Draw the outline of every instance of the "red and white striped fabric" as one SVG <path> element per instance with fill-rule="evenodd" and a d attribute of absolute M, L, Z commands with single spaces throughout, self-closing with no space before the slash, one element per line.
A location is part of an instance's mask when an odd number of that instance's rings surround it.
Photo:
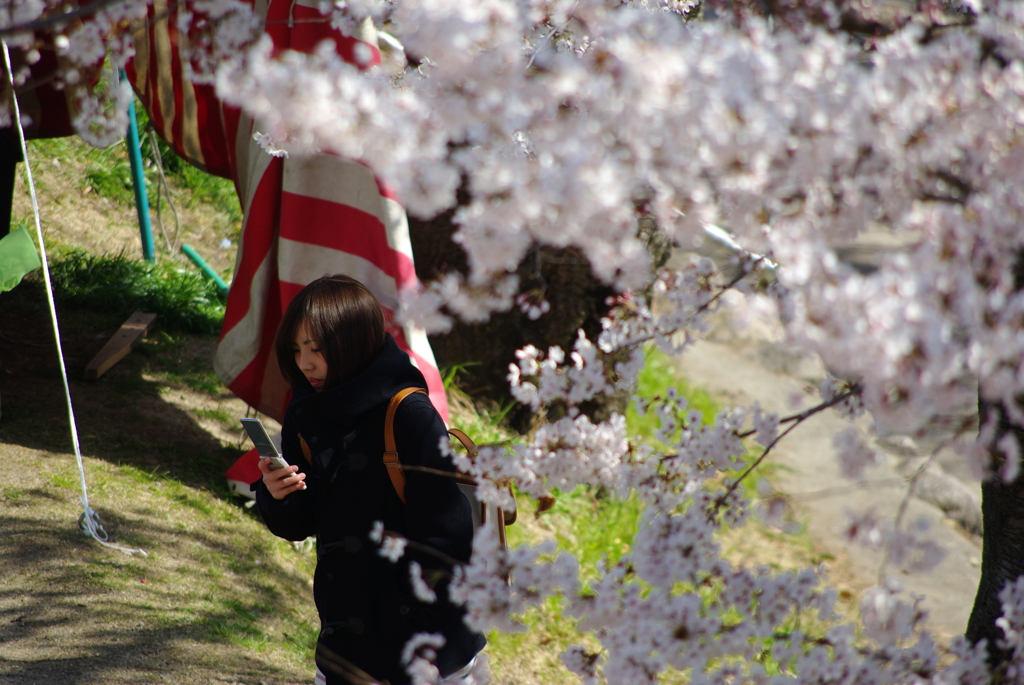
<path fill-rule="evenodd" d="M 149 9 L 154 20 L 135 35 L 136 57 L 127 72 L 158 133 L 184 158 L 202 169 L 234 180 L 244 214 L 243 228 L 214 370 L 234 393 L 259 411 L 281 421 L 291 392 L 280 375 L 272 348 L 274 336 L 285 307 L 303 286 L 323 275 L 343 273 L 362 281 L 379 298 L 390 318 L 398 306 L 399 291 L 417 285 L 405 210 L 366 164 L 326 154 L 304 159 L 270 157 L 253 139 L 259 124 L 238 110 L 219 103 L 211 86 L 193 84 L 184 78 L 178 46 L 177 5 L 158 0 Z M 373 25 L 368 23 L 359 36 L 347 37 L 331 29 L 311 0 L 256 0 L 255 6 L 277 48 L 310 51 L 324 39 L 334 39 L 339 55 L 351 61 L 354 47 L 360 42 L 368 45 L 380 61 Z M 391 323 L 388 329 L 425 375 L 432 402 L 447 422 L 447 405 L 442 381 L 424 331 Z M 242 485 L 260 477 L 249 454 L 227 476 Z"/>

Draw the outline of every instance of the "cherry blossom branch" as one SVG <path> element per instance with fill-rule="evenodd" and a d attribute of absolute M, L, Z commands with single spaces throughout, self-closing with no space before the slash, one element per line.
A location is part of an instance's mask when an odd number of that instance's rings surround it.
<path fill-rule="evenodd" d="M 841 403 L 852 396 L 859 395 L 862 390 L 856 385 L 850 389 L 839 394 L 827 401 L 801 412 L 779 419 L 779 424 L 783 424 L 795 421 L 799 422 L 823 410 Z M 754 428 L 738 434 L 741 439 L 749 437 L 757 432 Z"/>
<path fill-rule="evenodd" d="M 418 465 L 410 465 L 398 463 L 399 464 L 387 464 L 387 468 L 397 468 L 403 471 L 415 471 L 445 477 L 465 480 L 469 477 L 469 482 L 473 482 L 471 477 L 457 471 L 451 471 Z M 501 443 L 490 443 L 492 444 L 480 445 L 477 448 L 501 446 Z"/>
<path fill-rule="evenodd" d="M 762 255 L 751 261 L 749 268 L 740 269 L 740 273 L 729 282 L 719 287 L 718 292 L 708 300 L 709 301 L 696 310 L 702 312 L 707 311 L 708 308 L 722 297 L 727 292 L 735 287 L 752 273 L 753 273 L 757 264 L 764 261 L 768 261 L 766 257 Z M 748 252 L 743 254 L 750 256 Z"/>
<path fill-rule="evenodd" d="M 902 525 L 909 503 L 913 496 L 919 481 L 938 456 L 939 452 L 960 438 L 964 432 L 971 429 L 973 423 L 969 420 L 964 420 L 954 433 L 941 441 L 934 449 L 929 456 L 915 471 L 912 475 L 907 478 L 907 489 L 901 501 L 893 524 L 894 532 L 898 533 Z M 885 545 L 883 559 L 880 565 L 878 573 L 878 581 L 879 585 L 883 584 L 885 579 L 885 571 L 891 559 L 890 545 Z"/>
<path fill-rule="evenodd" d="M 762 255 L 751 261 L 749 269 L 741 269 L 739 274 L 727 283 L 716 286 L 717 292 L 706 301 L 694 309 L 694 316 L 705 313 L 728 292 L 737 286 L 753 272 L 756 265 L 763 261 L 768 261 L 767 257 Z M 649 335 L 629 339 L 629 346 L 634 346 L 649 342 L 661 337 L 667 337 L 679 332 L 681 328 L 666 329 L 655 327 L 653 332 Z M 744 254 L 751 256 L 749 252 Z"/>
<path fill-rule="evenodd" d="M 826 409 L 841 403 L 852 396 L 860 394 L 861 390 L 859 386 L 855 385 L 847 391 L 839 394 L 827 401 L 791 417 L 787 417 L 786 421 L 791 421 L 792 425 L 778 435 L 767 445 L 762 453 L 729 487 L 726 491 L 716 499 L 715 513 L 723 505 L 743 481 L 755 468 L 761 464 L 774 447 L 781 440 L 805 420 Z M 757 431 L 751 430 L 739 435 L 739 437 L 747 437 Z"/>
<path fill-rule="evenodd" d="M 542 48 L 542 44 L 552 38 L 558 33 L 565 30 L 569 23 L 574 18 L 573 13 L 579 4 L 577 0 L 572 9 L 567 14 L 566 20 L 559 27 L 553 27 L 549 33 L 538 40 L 536 48 L 532 53 L 527 63 L 524 68 L 524 71 L 529 71 L 533 64 L 537 56 Z"/>

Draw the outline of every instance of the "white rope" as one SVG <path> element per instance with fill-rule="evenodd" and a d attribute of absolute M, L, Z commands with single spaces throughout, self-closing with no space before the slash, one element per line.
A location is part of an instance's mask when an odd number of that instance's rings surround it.
<path fill-rule="evenodd" d="M 156 202 L 158 223 L 167 246 L 169 254 L 176 254 L 178 250 L 177 246 L 180 230 L 180 219 L 167 182 L 162 161 L 162 155 L 159 148 L 158 136 L 151 127 L 148 132 L 155 165 L 156 165 L 160 182 L 157 186 L 157 197 Z M 173 241 L 168 237 L 166 228 L 162 220 L 161 185 L 166 195 L 166 200 L 174 215 L 175 223 L 174 237 Z"/>
<path fill-rule="evenodd" d="M 102 545 L 128 553 L 149 556 L 144 550 L 119 546 L 108 542 L 108 535 L 100 521 L 100 517 L 89 505 L 85 472 L 62 347 L 47 257 L 41 225 L 39 207 L 26 144 L 18 101 L 13 80 L 13 73 L 7 41 L 0 40 L 3 47 L 4 61 L 11 85 L 16 128 L 18 132 L 31 197 L 45 283 L 68 410 L 72 440 L 79 470 L 81 490 L 80 500 L 83 506 L 83 513 L 79 518 L 79 524 L 86 533 Z"/>

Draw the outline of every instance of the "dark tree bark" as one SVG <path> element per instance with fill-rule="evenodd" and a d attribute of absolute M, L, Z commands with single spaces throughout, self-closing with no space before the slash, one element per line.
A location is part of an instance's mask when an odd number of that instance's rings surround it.
<path fill-rule="evenodd" d="M 1024 479 L 1019 477 L 1008 483 L 1004 483 L 999 473 L 995 471 L 982 485 L 982 507 L 984 531 L 981 576 L 978 590 L 965 635 L 973 644 L 983 639 L 988 640 L 989 663 L 995 668 L 1008 659 L 1010 653 L 997 647 L 997 643 L 1003 636 L 1003 632 L 994 622 L 1003 614 L 998 594 L 1006 585 L 1024 574 Z M 1008 421 L 1002 408 L 982 406 L 982 422 L 989 408 L 1002 414 L 997 435 L 1001 436 L 1011 431 L 1024 450 L 1024 430 Z M 997 465 L 1002 459 L 993 459 Z"/>
<path fill-rule="evenodd" d="M 532 320 L 516 306 L 507 312 L 493 314 L 488 322 L 476 325 L 456 322 L 449 334 L 429 336 L 439 366 L 468 365 L 460 374 L 460 386 L 475 399 L 499 405 L 509 400 L 508 367 L 516 361 L 515 351 L 529 344 L 545 349 L 555 344 L 570 352 L 581 328 L 592 341 L 601 332 L 600 320 L 609 310 L 608 298 L 617 294 L 593 276 L 586 258 L 577 248 L 556 249 L 535 245 L 518 270 L 522 291 L 532 291 L 549 302 L 551 309 L 537 320 Z M 430 281 L 451 270 L 467 273 L 468 267 L 465 252 L 450 239 L 456 229 L 451 220 L 454 209 L 429 220 L 420 220 L 409 216 L 411 238 L 418 276 L 423 281 Z M 623 412 L 628 394 L 622 394 L 601 398 L 580 407 L 593 420 L 604 420 L 614 411 Z M 648 242 L 659 267 L 667 259 L 669 247 L 659 236 L 651 220 L 641 220 L 639 229 Z M 509 412 L 508 419 L 513 428 L 526 433 L 539 419 L 529 408 L 516 406 Z"/>
<path fill-rule="evenodd" d="M 1012 433 L 1024 455 L 1024 427 L 1014 424 L 1009 418 L 1004 405 L 985 402 L 979 397 L 980 422 L 982 426 L 993 412 L 998 421 L 995 436 L 989 446 L 992 455 L 990 476 L 982 483 L 983 545 L 981 576 L 978 590 L 965 635 L 973 644 L 983 639 L 987 640 L 990 666 L 995 670 L 1010 657 L 1010 653 L 998 647 L 997 642 L 1003 638 L 1003 632 L 994 622 L 1003 614 L 998 594 L 1006 585 L 1024 574 L 1024 477 L 1019 476 L 1009 483 L 1004 482 L 1001 473 L 1005 458 L 996 446 L 1005 435 Z M 1024 289 L 1024 252 L 1019 252 L 1014 270 L 1014 286 L 1017 291 Z M 1017 398 L 1018 405 L 1024 406 L 1024 398 Z"/>

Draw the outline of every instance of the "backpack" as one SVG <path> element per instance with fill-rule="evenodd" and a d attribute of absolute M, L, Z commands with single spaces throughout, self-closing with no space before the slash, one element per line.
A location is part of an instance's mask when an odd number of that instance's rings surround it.
<path fill-rule="evenodd" d="M 469 475 L 456 472 L 456 479 L 459 487 L 471 505 L 472 511 L 474 530 L 478 529 L 493 520 L 497 522 L 495 528 L 499 537 L 499 544 L 503 550 L 506 546 L 505 526 L 515 523 L 517 515 L 513 499 L 513 507 L 510 512 L 494 504 L 485 504 L 477 499 L 476 494 L 477 481 Z M 398 455 L 394 434 L 394 416 L 401 402 L 408 396 L 415 393 L 428 394 L 423 388 L 409 387 L 400 391 L 393 396 L 389 404 L 385 421 L 385 449 L 383 459 L 397 496 L 405 503 L 405 485 L 406 481 Z M 471 460 L 475 459 L 477 452 L 477 445 L 463 431 L 450 427 L 448 434 L 458 440 L 465 448 Z"/>

